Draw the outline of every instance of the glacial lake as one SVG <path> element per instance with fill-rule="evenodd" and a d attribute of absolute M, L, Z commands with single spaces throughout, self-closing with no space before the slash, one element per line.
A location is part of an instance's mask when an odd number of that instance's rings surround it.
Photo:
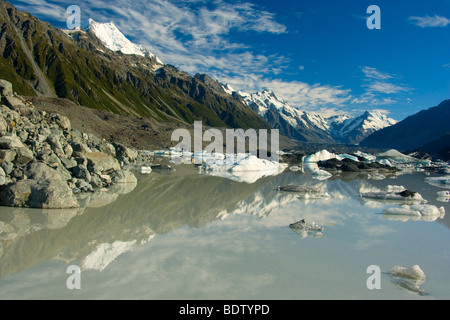
<path fill-rule="evenodd" d="M 45 210 L 0 208 L 0 299 L 83 299 L 228 300 L 391 299 L 450 299 L 450 204 L 438 200 L 437 192 L 448 190 L 427 184 L 425 173 L 407 174 L 383 180 L 372 180 L 348 174 L 321 181 L 308 174 L 288 170 L 277 176 L 263 178 L 251 184 L 200 174 L 195 167 L 178 165 L 173 172 L 136 173 L 139 183 L 133 188 L 92 200 L 87 208 L 72 210 Z M 445 207 L 447 214 L 444 218 L 433 221 L 398 219 L 383 214 L 384 209 L 398 205 L 389 202 L 371 201 L 359 197 L 361 190 L 382 189 L 389 185 L 400 185 L 419 193 L 432 205 Z M 410 267 L 418 264 L 428 277 L 420 287 L 427 294 L 421 295 L 399 286 L 388 272 L 395 266 Z M 278 192 L 277 187 L 291 184 L 319 188 L 331 197 L 320 199 L 299 199 L 298 194 Z M 302 219 L 324 227 L 323 236 L 304 236 L 291 230 L 289 225 Z M 69 290 L 66 283 L 70 275 L 66 270 L 73 265 L 80 267 L 81 290 Z M 381 269 L 380 289 L 368 290 L 368 267 L 374 265 Z"/>

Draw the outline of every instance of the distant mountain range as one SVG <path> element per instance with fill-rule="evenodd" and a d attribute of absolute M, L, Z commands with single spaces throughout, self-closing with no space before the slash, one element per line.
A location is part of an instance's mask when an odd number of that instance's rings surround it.
<path fill-rule="evenodd" d="M 426 152 L 439 152 L 444 149 L 450 147 L 449 139 L 450 127 L 450 100 L 446 100 L 435 107 L 420 112 L 392 126 L 379 131 L 373 134 L 360 143 L 363 146 L 377 148 L 393 148 L 401 151 L 422 150 Z"/>
<path fill-rule="evenodd" d="M 368 111 L 358 116 L 339 115 L 328 118 L 309 112 L 298 110 L 269 90 L 250 94 L 235 90 L 203 74 L 192 76 L 170 65 L 164 64 L 161 59 L 143 47 L 130 42 L 113 23 L 99 23 L 91 19 L 87 29 L 61 30 L 37 19 L 27 12 L 21 12 L 6 1 L 0 1 L 0 78 L 10 81 L 19 94 L 66 98 L 78 104 L 97 109 L 104 109 L 118 114 L 152 118 L 161 122 L 172 121 L 190 125 L 196 120 L 201 120 L 208 126 L 219 127 L 267 129 L 276 128 L 285 136 L 299 142 L 337 144 L 357 144 L 379 130 L 393 125 L 397 122 L 378 112 Z"/>
<path fill-rule="evenodd" d="M 397 123 L 398 122 L 379 112 L 373 111 L 372 112 L 366 111 L 361 115 L 354 117 L 346 115 L 335 116 L 328 118 L 324 118 L 317 114 L 300 110 L 292 106 L 287 102 L 281 99 L 272 91 L 265 90 L 261 92 L 250 94 L 242 92 L 237 92 L 249 107 L 263 117 L 271 126 L 280 130 L 282 134 L 301 142 L 334 143 L 357 144 L 373 133 L 379 130 Z M 233 88 L 226 86 L 223 88 L 229 93 Z"/>

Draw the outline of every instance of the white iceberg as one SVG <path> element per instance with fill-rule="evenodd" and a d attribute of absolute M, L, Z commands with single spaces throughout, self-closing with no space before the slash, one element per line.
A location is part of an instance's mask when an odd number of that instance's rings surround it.
<path fill-rule="evenodd" d="M 408 268 L 396 266 L 390 272 L 393 279 L 393 283 L 404 289 L 422 296 L 426 295 L 425 291 L 420 287 L 426 282 L 426 276 L 422 269 L 416 264 L 414 267 Z"/>
<path fill-rule="evenodd" d="M 450 202 L 450 191 L 442 191 L 437 193 L 438 196 L 437 201 L 441 202 L 446 203 Z"/>
<path fill-rule="evenodd" d="M 394 149 L 385 152 L 377 155 L 378 162 L 381 163 L 385 162 L 385 160 L 387 160 L 391 163 L 399 165 L 400 164 L 412 164 L 426 166 L 430 166 L 432 162 L 431 160 L 423 160 L 412 157 L 404 154 Z"/>
<path fill-rule="evenodd" d="M 358 157 L 352 155 L 346 154 L 340 154 L 336 156 L 336 159 L 339 160 L 349 159 L 354 161 L 356 162 L 360 162 L 358 158 Z"/>
<path fill-rule="evenodd" d="M 391 275 L 395 277 L 397 277 L 409 279 L 417 281 L 423 281 L 423 283 L 426 279 L 426 276 L 422 269 L 417 265 L 414 266 L 410 268 L 408 268 L 396 266 L 391 270 Z"/>
<path fill-rule="evenodd" d="M 279 186 L 278 189 L 279 192 L 295 193 L 298 194 L 298 198 L 307 200 L 310 199 L 322 199 L 327 198 L 325 199 L 331 198 L 329 194 L 322 188 L 316 187 L 310 187 L 293 185 L 290 185 L 286 186 Z"/>
<path fill-rule="evenodd" d="M 201 167 L 201 171 L 209 175 L 227 178 L 235 181 L 248 183 L 251 184 L 264 177 L 277 175 L 283 172 L 289 166 L 286 164 L 282 164 L 278 162 L 259 158 L 254 155 L 240 155 L 229 155 L 225 158 L 219 157 L 221 156 L 211 158 Z"/>
<path fill-rule="evenodd" d="M 374 162 L 376 160 L 376 156 L 375 156 L 371 154 L 366 153 L 359 151 L 358 151 L 354 153 L 356 156 L 366 159 L 367 161 Z"/>
<path fill-rule="evenodd" d="M 438 197 L 444 197 L 449 198 L 450 196 L 450 191 L 439 191 L 441 192 L 437 192 Z"/>
<path fill-rule="evenodd" d="M 332 175 L 332 174 L 324 170 L 318 169 L 316 169 L 316 170 L 312 172 L 313 178 L 317 180 L 326 180 L 333 176 Z"/>
<path fill-rule="evenodd" d="M 389 185 L 383 190 L 374 190 L 366 192 L 361 191 L 360 195 L 364 198 L 370 198 L 368 199 L 378 200 L 395 201 L 403 203 L 428 203 L 419 193 L 410 192 L 402 186 L 397 186 Z"/>
<path fill-rule="evenodd" d="M 311 155 L 304 158 L 304 163 L 316 163 L 320 161 L 325 161 L 336 158 L 336 154 L 328 152 L 327 150 L 323 150 Z"/>
<path fill-rule="evenodd" d="M 430 178 L 425 178 L 425 182 L 433 186 L 436 186 L 442 188 L 449 188 L 450 184 L 450 177 L 428 177 Z"/>
<path fill-rule="evenodd" d="M 445 216 L 445 208 L 441 207 L 439 208 L 433 205 L 421 204 L 415 205 L 403 205 L 399 207 L 395 208 L 389 208 L 384 210 L 383 214 L 390 216 L 409 216 L 418 218 L 425 221 L 431 221 L 429 222 L 435 221 L 438 219 L 443 219 Z"/>

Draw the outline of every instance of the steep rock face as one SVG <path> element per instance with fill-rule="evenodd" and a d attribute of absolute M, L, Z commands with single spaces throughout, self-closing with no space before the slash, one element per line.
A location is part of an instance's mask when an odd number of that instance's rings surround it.
<path fill-rule="evenodd" d="M 382 148 L 391 148 L 405 151 L 419 148 L 431 142 L 438 140 L 446 134 L 450 132 L 449 119 L 450 121 L 450 100 L 446 100 L 437 106 L 427 110 L 422 111 L 414 115 L 409 117 L 395 125 L 376 132 L 363 141 L 361 145 L 369 147 Z"/>
<path fill-rule="evenodd" d="M 193 124 L 193 120 L 200 120 L 212 126 L 252 128 L 269 128 L 260 116 L 248 110 L 242 102 L 216 91 L 198 79 L 191 76 L 169 65 L 163 65 L 159 59 L 145 50 L 134 54 L 126 54 L 121 51 L 111 51 L 96 34 L 95 29 L 87 31 L 81 29 L 70 31 L 59 30 L 25 12 L 20 12 L 7 2 L 0 1 L 0 78 L 7 80 L 13 84 L 16 91 L 22 95 L 38 95 L 68 99 L 82 105 L 97 109 L 105 109 L 121 115 L 130 115 L 138 117 L 150 117 L 158 121 L 173 121 Z"/>

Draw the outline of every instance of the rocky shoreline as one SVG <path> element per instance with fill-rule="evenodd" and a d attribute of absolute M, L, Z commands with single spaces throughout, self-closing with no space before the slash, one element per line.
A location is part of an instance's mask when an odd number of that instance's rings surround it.
<path fill-rule="evenodd" d="M 31 102 L 14 93 L 11 83 L 0 79 L 1 104 L 0 109 L 0 206 L 52 209 L 80 208 L 79 200 L 81 195 L 107 189 L 119 184 L 136 184 L 137 180 L 134 174 L 124 167 L 136 162 L 138 155 L 137 151 L 124 145 L 110 143 L 91 134 L 84 133 L 72 128 L 71 121 L 66 117 L 56 113 L 48 113 L 44 111 L 38 111 Z"/>

